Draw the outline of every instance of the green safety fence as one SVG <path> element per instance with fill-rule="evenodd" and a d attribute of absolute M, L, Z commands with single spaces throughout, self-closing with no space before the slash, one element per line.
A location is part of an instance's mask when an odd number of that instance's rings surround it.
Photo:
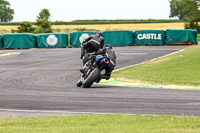
<path fill-rule="evenodd" d="M 66 33 L 46 33 L 44 34 L 40 34 L 36 35 L 37 45 L 38 48 L 66 48 L 68 45 L 68 34 Z"/>
<path fill-rule="evenodd" d="M 82 32 L 74 32 L 70 33 L 70 46 L 73 47 L 80 47 L 81 46 L 81 42 L 87 38 L 95 32 L 91 31 L 84 31 Z"/>
<path fill-rule="evenodd" d="M 36 39 L 35 34 L 27 33 L 17 33 L 13 34 L 5 34 L 3 37 L 3 44 L 4 48 L 11 49 L 19 48 L 21 49 L 36 48 Z"/>
<path fill-rule="evenodd" d="M 165 31 L 163 30 L 137 30 L 139 31 L 135 31 L 134 35 L 135 45 L 139 46 L 143 45 L 147 45 L 160 46 L 165 45 Z"/>
<path fill-rule="evenodd" d="M 3 37 L 0 33 L 0 48 L 3 48 Z"/>
<path fill-rule="evenodd" d="M 133 31 L 105 31 L 102 33 L 102 37 L 103 36 L 105 40 L 104 44 L 109 44 L 113 46 L 132 46 L 133 44 Z"/>
<path fill-rule="evenodd" d="M 171 29 L 167 29 L 166 32 L 166 42 L 167 44 L 174 43 L 190 42 L 197 44 L 198 44 L 197 41 L 197 32 L 198 34 L 197 30 L 190 29 L 182 30 Z"/>

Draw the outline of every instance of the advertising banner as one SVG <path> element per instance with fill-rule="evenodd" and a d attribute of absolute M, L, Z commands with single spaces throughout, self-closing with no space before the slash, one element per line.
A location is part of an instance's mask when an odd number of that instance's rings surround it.
<path fill-rule="evenodd" d="M 0 33 L 0 49 L 3 48 L 3 37 Z"/>
<path fill-rule="evenodd" d="M 9 49 L 14 49 L 18 48 L 21 49 L 36 48 L 36 39 L 35 34 L 27 33 L 15 33 L 13 34 L 5 34 L 3 37 L 3 44 L 4 48 Z"/>
<path fill-rule="evenodd" d="M 184 30 L 168 29 L 166 31 L 166 43 L 168 44 L 172 43 L 174 44 L 179 43 L 190 42 L 194 44 L 198 44 L 197 39 L 197 32 L 198 34 L 197 30 L 188 29 Z"/>
<path fill-rule="evenodd" d="M 44 34 L 40 34 L 36 35 L 37 45 L 38 48 L 66 48 L 68 45 L 68 34 L 66 33 L 46 33 Z"/>
<path fill-rule="evenodd" d="M 139 46 L 141 45 L 145 45 L 150 46 L 148 45 L 157 46 L 161 46 L 165 44 L 165 31 L 163 30 L 138 30 L 140 31 L 135 31 L 134 36 L 135 41 L 135 45 Z"/>
<path fill-rule="evenodd" d="M 103 36 L 105 40 L 104 44 L 110 44 L 112 46 L 132 46 L 133 44 L 133 31 L 106 31 L 102 33 L 102 37 Z"/>
<path fill-rule="evenodd" d="M 74 32 L 70 33 L 70 46 L 73 47 L 80 47 L 82 42 L 91 35 L 95 34 L 94 33 L 93 31 L 84 31 L 82 32 Z"/>

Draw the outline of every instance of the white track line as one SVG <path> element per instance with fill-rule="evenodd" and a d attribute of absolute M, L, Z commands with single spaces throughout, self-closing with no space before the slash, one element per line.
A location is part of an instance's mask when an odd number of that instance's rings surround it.
<path fill-rule="evenodd" d="M 149 115 L 154 116 L 159 116 L 163 114 L 140 114 L 122 113 L 105 113 L 89 112 L 76 112 L 64 111 L 60 111 L 44 110 L 22 110 L 6 109 L 0 109 L 0 113 L 3 112 L 8 112 L 23 113 L 53 113 L 55 114 L 62 113 L 61 115 L 65 114 L 66 115 L 70 115 L 68 114 L 73 115 L 73 114 L 80 115 L 107 115 L 105 114 L 114 115 L 119 114 L 128 115 L 132 115 L 132 116 L 136 115 L 149 116 Z M 184 115 L 173 115 L 177 117 L 181 117 Z M 197 116 L 192 116 L 195 117 Z M 26 117 L 25 115 L 24 117 Z"/>
<path fill-rule="evenodd" d="M 65 113 L 69 114 L 67 113 L 72 114 L 89 114 L 93 112 L 75 112 L 65 111 L 61 111 L 47 110 L 23 110 L 9 109 L 0 109 L 0 111 L 11 112 L 18 112 L 33 113 Z"/>
<path fill-rule="evenodd" d="M 8 109 L 0 109 L 0 113 L 3 112 L 8 112 L 23 113 L 50 113 L 55 114 L 59 113 L 66 114 L 120 114 L 118 113 L 104 113 L 90 112 L 75 112 L 65 111 L 61 111 L 47 110 L 22 110 Z"/>
<path fill-rule="evenodd" d="M 0 54 L 0 57 L 4 56 L 17 55 L 21 53 L 19 52 L 16 52 L 12 53 L 6 53 Z"/>
<path fill-rule="evenodd" d="M 121 53 L 121 55 L 147 55 L 147 53 Z"/>

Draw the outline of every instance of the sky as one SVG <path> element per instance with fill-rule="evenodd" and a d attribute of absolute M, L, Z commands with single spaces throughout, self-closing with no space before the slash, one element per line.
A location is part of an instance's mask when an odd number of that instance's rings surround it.
<path fill-rule="evenodd" d="M 11 4 L 11 8 L 15 11 L 13 22 L 31 21 L 32 22 L 36 21 L 38 15 L 41 10 L 45 8 L 49 9 L 51 16 L 50 21 L 68 21 L 77 20 L 100 19 L 112 19 L 110 20 L 119 19 L 169 19 L 170 10 L 169 1 L 167 0 L 6 0 Z"/>

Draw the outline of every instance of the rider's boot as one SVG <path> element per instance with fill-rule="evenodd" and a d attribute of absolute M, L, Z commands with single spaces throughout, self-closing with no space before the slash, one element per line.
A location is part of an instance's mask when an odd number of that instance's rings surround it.
<path fill-rule="evenodd" d="M 110 73 L 108 73 L 100 76 L 102 77 L 100 78 L 108 80 L 110 79 Z"/>
<path fill-rule="evenodd" d="M 85 72 L 84 66 L 81 70 L 80 68 L 80 72 L 83 73 Z"/>
<path fill-rule="evenodd" d="M 80 69 L 80 72 L 83 73 L 87 71 L 88 71 L 90 64 L 91 63 L 86 63 L 82 69 Z"/>
<path fill-rule="evenodd" d="M 101 80 L 101 76 L 94 82 L 99 83 Z"/>

